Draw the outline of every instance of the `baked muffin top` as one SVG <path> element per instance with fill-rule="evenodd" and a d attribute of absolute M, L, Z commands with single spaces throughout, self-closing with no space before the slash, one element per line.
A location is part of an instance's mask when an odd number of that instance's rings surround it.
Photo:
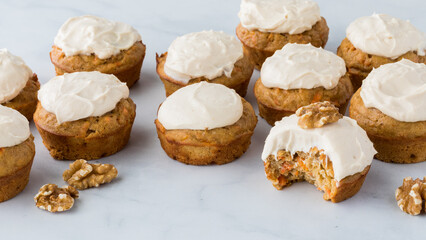
<path fill-rule="evenodd" d="M 114 109 L 120 100 L 128 98 L 129 94 L 129 90 L 126 83 L 121 82 L 118 78 L 111 74 L 105 74 L 98 72 L 75 72 L 54 77 L 41 87 L 38 93 L 38 98 L 43 108 L 49 112 L 55 114 L 58 125 L 65 122 L 78 120 L 92 116 L 100 116 Z"/>
<path fill-rule="evenodd" d="M 182 88 L 173 93 L 163 102 L 158 111 L 158 120 L 167 130 L 180 129 L 203 130 L 208 130 L 232 125 L 240 119 L 243 113 L 243 104 L 240 96 L 232 89 L 220 84 L 208 83 L 204 81 L 199 83 L 193 84 Z"/>
<path fill-rule="evenodd" d="M 16 56 L 11 53 L 6 49 L 0 49 L 0 103 L 4 103 L 9 101 L 16 97 L 26 85 L 28 81 L 33 74 L 31 70 L 20 57 Z"/>
<path fill-rule="evenodd" d="M 262 158 L 265 162 L 270 155 L 277 155 L 278 151 L 283 150 L 289 151 L 293 154 L 298 151 L 307 152 L 313 147 L 324 150 L 324 154 L 328 156 L 333 165 L 334 174 L 334 178 L 339 181 L 348 176 L 355 174 L 364 170 L 366 166 L 370 165 L 376 152 L 365 131 L 358 125 L 356 121 L 348 117 L 344 117 L 333 123 L 328 124 L 319 128 L 302 129 L 298 124 L 299 117 L 294 114 L 288 117 L 284 117 L 281 121 L 277 121 L 266 139 L 264 148 L 262 154 Z"/>
<path fill-rule="evenodd" d="M 222 75 L 230 77 L 236 62 L 243 57 L 243 49 L 242 45 L 235 37 L 220 31 L 204 31 L 187 34 L 176 38 L 169 47 L 166 61 L 164 65 L 164 72 L 175 80 L 187 84 L 192 79 L 200 77 L 204 77 L 211 80 Z"/>
<path fill-rule="evenodd" d="M 136 42 L 141 41 L 141 37 L 137 31 L 131 26 L 125 23 L 111 21 L 107 19 L 95 16 L 85 15 L 87 16 L 81 16 L 69 18 L 60 28 L 54 40 L 54 45 L 60 48 L 64 52 L 66 56 L 83 55 L 89 55 L 94 54 L 101 59 L 106 59 L 120 53 L 121 50 L 126 50 L 133 46 Z"/>
<path fill-rule="evenodd" d="M 395 63 L 385 64 L 376 69 L 373 69 L 362 84 L 360 95 L 364 103 L 367 108 L 375 108 L 379 110 L 383 113 L 399 121 L 408 122 L 426 121 L 426 65 L 422 63 L 415 63 L 409 60 L 404 59 Z"/>
<path fill-rule="evenodd" d="M 362 17 L 357 19 L 349 25 L 346 31 L 346 35 L 350 42 L 357 48 L 366 53 L 380 56 L 395 59 L 404 54 L 411 51 L 417 52 L 418 55 L 423 56 L 425 55 L 426 47 L 426 34 L 414 27 L 410 22 L 399 19 L 386 14 L 374 14 L 371 16 Z"/>
<path fill-rule="evenodd" d="M 309 0 L 242 0 L 241 2 L 239 16 L 242 26 L 249 30 L 257 30 L 263 32 L 298 34 L 313 28 L 311 27 L 321 19 L 319 7 L 317 3 Z"/>
<path fill-rule="evenodd" d="M 13 109 L 0 105 L 0 148 L 11 147 L 19 144 L 23 142 L 28 139 L 31 133 L 30 132 L 29 123 L 26 117 L 25 117 L 17 111 Z"/>
<path fill-rule="evenodd" d="M 346 69 L 344 60 L 333 53 L 320 48 L 316 48 L 310 44 L 286 44 L 282 49 L 275 52 L 271 57 L 266 59 L 261 69 L 261 81 L 266 87 L 273 88 L 278 88 L 286 90 L 293 89 L 310 89 L 318 87 L 323 87 L 326 89 L 331 89 L 336 87 L 341 77 L 346 74 Z"/>

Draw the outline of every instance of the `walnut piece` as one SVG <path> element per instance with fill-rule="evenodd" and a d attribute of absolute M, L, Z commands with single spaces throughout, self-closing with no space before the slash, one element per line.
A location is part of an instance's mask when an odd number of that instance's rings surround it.
<path fill-rule="evenodd" d="M 37 207 L 44 210 L 51 212 L 61 212 L 69 210 L 74 205 L 74 199 L 79 198 L 79 193 L 75 188 L 71 186 L 67 186 L 60 188 L 55 184 L 46 184 L 41 187 L 38 193 L 34 198 Z"/>
<path fill-rule="evenodd" d="M 310 128 L 319 128 L 327 124 L 333 123 L 338 121 L 339 119 L 343 117 L 339 112 L 339 109 L 335 107 L 332 103 L 326 101 L 324 102 L 320 102 L 314 103 L 300 108 L 296 111 L 296 115 L 299 116 L 298 124 L 300 127 L 305 129 Z"/>
<path fill-rule="evenodd" d="M 92 187 L 97 187 L 101 184 L 108 183 L 112 181 L 118 175 L 117 169 L 113 165 L 109 164 L 90 164 L 85 160 L 81 159 L 77 160 L 69 165 L 70 169 L 65 170 L 63 174 L 63 179 L 70 185 L 80 190 L 85 189 Z"/>
<path fill-rule="evenodd" d="M 426 198 L 426 177 L 423 178 L 423 180 L 419 179 L 414 180 L 410 177 L 408 177 L 403 180 L 403 185 L 398 188 L 395 193 L 395 197 L 397 201 L 397 203 L 401 210 L 409 214 L 413 215 L 417 215 L 421 213 L 422 209 L 426 210 L 426 205 L 424 205 Z"/>

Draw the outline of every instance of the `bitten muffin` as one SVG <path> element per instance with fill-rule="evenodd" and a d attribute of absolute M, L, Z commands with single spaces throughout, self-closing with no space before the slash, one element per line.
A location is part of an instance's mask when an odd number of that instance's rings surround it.
<path fill-rule="evenodd" d="M 404 59 L 396 63 L 386 64 L 372 71 L 364 81 L 361 88 L 355 93 L 351 101 L 349 112 L 351 118 L 355 119 L 362 128 L 366 130 L 375 147 L 378 152 L 375 157 L 380 160 L 387 162 L 400 163 L 413 163 L 426 161 L 426 65 L 422 63 L 414 63 L 411 61 Z"/>
<path fill-rule="evenodd" d="M 338 48 L 337 54 L 344 59 L 354 87 L 355 91 L 361 86 L 362 82 L 372 70 L 384 64 L 396 62 L 402 59 L 408 59 L 414 62 L 421 63 L 426 63 L 426 58 L 425 54 L 426 46 L 426 38 L 425 34 L 417 29 L 408 21 L 404 21 L 385 14 L 373 14 L 372 16 L 362 17 L 356 20 L 349 25 L 346 31 L 346 37 Z"/>
<path fill-rule="evenodd" d="M 50 53 L 50 57 L 58 76 L 67 73 L 90 71 L 97 71 L 108 74 L 113 74 L 119 79 L 130 87 L 139 80 L 141 67 L 145 56 L 146 48 L 142 42 L 141 37 L 134 28 L 127 24 L 119 22 L 115 22 L 102 18 L 94 16 L 81 16 L 68 19 L 60 28 L 54 40 L 54 44 Z"/>
<path fill-rule="evenodd" d="M 34 121 L 46 147 L 53 158 L 71 160 L 80 159 L 93 160 L 113 154 L 121 150 L 128 142 L 136 113 L 136 106 L 129 97 L 129 90 L 125 83 L 121 82 L 113 75 L 96 72 L 78 72 L 55 77 L 41 87 L 38 97 L 39 101 L 34 117 Z"/>
<path fill-rule="evenodd" d="M 37 103 L 37 92 L 40 86 L 37 77 L 25 63 L 21 58 L 12 54 L 6 49 L 0 49 L 0 101 L 1 105 L 15 109 L 25 116 L 30 121 L 32 119 Z"/>
<path fill-rule="evenodd" d="M 241 97 L 233 90 L 219 84 L 208 83 L 203 81 L 180 89 L 168 97 L 159 108 L 158 113 L 158 117 L 155 121 L 158 136 L 162 147 L 169 157 L 186 164 L 198 165 L 219 164 L 223 164 L 228 163 L 240 157 L 248 148 L 251 142 L 251 137 L 257 122 L 257 118 L 251 105 Z"/>
<path fill-rule="evenodd" d="M 35 146 L 33 140 L 34 139 L 30 132 L 29 123 L 25 117 L 17 111 L 0 105 L 0 132 L 1 136 L 0 141 L 0 202 L 2 202 L 12 198 L 24 190 L 29 180 L 29 177 L 35 153 Z"/>
<path fill-rule="evenodd" d="M 236 33 L 238 37 L 243 44 L 245 53 L 249 56 L 256 69 L 260 70 L 266 58 L 272 56 L 274 52 L 281 49 L 288 43 L 311 44 L 316 47 L 324 47 L 327 43 L 329 31 L 326 21 L 320 14 L 320 10 L 318 4 L 309 0 L 295 0 L 291 1 L 285 0 L 241 0 L 239 16 L 241 22 L 236 29 Z"/>
<path fill-rule="evenodd" d="M 341 58 L 330 52 L 323 49 L 314 47 L 309 44 L 287 44 L 282 50 L 275 51 L 274 55 L 266 60 L 262 67 L 260 77 L 255 84 L 254 89 L 254 94 L 258 103 L 260 116 L 266 120 L 271 125 L 285 117 L 294 114 L 297 109 L 315 102 L 329 101 L 339 108 L 341 113 L 344 114 L 348 103 L 353 92 L 353 88 L 345 68 L 345 63 Z"/>
<path fill-rule="evenodd" d="M 305 107 L 295 115 L 285 117 L 272 128 L 266 140 L 262 156 L 264 163 L 266 176 L 279 191 L 295 182 L 306 181 L 314 185 L 320 190 L 324 192 L 323 199 L 335 202 L 339 202 L 351 197 L 359 191 L 369 170 L 375 151 L 372 144 L 364 130 L 357 125 L 356 121 L 347 117 L 339 116 L 338 111 L 332 104 L 316 103 Z"/>
<path fill-rule="evenodd" d="M 233 89 L 239 94 L 244 97 L 246 94 L 248 85 L 254 68 L 247 57 L 243 52 L 242 44 L 234 37 L 221 32 L 209 31 L 203 31 L 201 32 L 191 33 L 177 38 L 171 44 L 167 52 L 156 58 L 157 62 L 157 73 L 165 86 L 166 96 L 168 96 L 180 88 L 185 86 L 203 81 L 221 84 Z"/>

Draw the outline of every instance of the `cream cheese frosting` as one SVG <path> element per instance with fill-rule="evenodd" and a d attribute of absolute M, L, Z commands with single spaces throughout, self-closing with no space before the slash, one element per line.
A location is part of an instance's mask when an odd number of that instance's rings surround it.
<path fill-rule="evenodd" d="M 304 129 L 300 128 L 297 123 L 299 119 L 295 114 L 288 117 L 284 117 L 281 121 L 277 121 L 266 139 L 264 148 L 262 154 L 262 160 L 265 162 L 269 155 L 277 155 L 278 150 L 286 150 L 293 154 L 299 151 L 308 152 L 313 147 L 324 150 L 324 154 L 328 156 L 333 165 L 334 175 L 335 180 L 340 181 L 346 177 L 355 174 L 364 170 L 364 168 L 371 164 L 374 156 L 377 153 L 368 137 L 366 133 L 362 128 L 358 126 L 357 122 L 351 118 L 345 117 L 334 123 L 326 125 L 320 128 Z"/>
<path fill-rule="evenodd" d="M 221 31 L 211 31 L 205 31 L 192 33 L 181 36 L 175 39 L 169 47 L 164 68 L 165 73 L 172 78 L 185 84 L 191 79 L 199 77 L 204 77 L 210 80 L 223 75 L 230 77 L 236 62 L 243 57 L 243 48 L 241 42 L 237 40 L 234 36 L 229 35 Z"/>
<path fill-rule="evenodd" d="M 128 98 L 129 94 L 129 90 L 126 83 L 121 82 L 118 78 L 111 74 L 105 74 L 98 72 L 75 72 L 54 77 L 41 87 L 38 93 L 38 98 L 43 108 L 49 112 L 55 114 L 58 124 L 65 122 L 77 120 L 92 116 L 100 116 L 114 109 L 119 101 L 124 98 Z"/>
<path fill-rule="evenodd" d="M 69 18 L 60 28 L 54 40 L 54 45 L 62 49 L 66 56 L 81 55 L 89 55 L 94 54 L 101 59 L 106 59 L 117 54 L 122 50 L 129 49 L 136 41 L 141 41 L 141 37 L 137 31 L 131 26 L 125 23 L 111 21 L 100 17 L 87 15 Z"/>
<path fill-rule="evenodd" d="M 280 88 L 285 90 L 292 89 L 310 89 L 318 87 L 323 87 L 326 89 L 331 89 L 337 86 L 340 78 L 346 73 L 346 69 L 344 60 L 333 53 L 320 48 L 316 48 L 310 44 L 286 44 L 282 49 L 277 51 L 270 57 L 266 59 L 261 69 L 261 81 L 266 87 L 273 88 Z"/>
<path fill-rule="evenodd" d="M 0 49 L 0 103 L 4 103 L 11 100 L 17 96 L 26 85 L 28 81 L 32 74 L 33 74 L 31 70 L 20 57 L 16 56 L 11 53 L 6 49 Z"/>
<path fill-rule="evenodd" d="M 242 0 L 241 2 L 239 16 L 242 26 L 249 30 L 257 30 L 263 32 L 298 34 L 306 31 L 312 29 L 312 26 L 321 19 L 319 7 L 317 3 L 309 0 Z"/>
<path fill-rule="evenodd" d="M 398 62 L 383 65 L 376 69 L 373 69 L 362 84 L 360 95 L 366 107 L 371 108 L 375 108 L 379 110 L 383 113 L 399 121 L 408 122 L 426 121 L 426 65 L 422 63 L 415 63 L 409 60 L 404 59 Z"/>
<path fill-rule="evenodd" d="M 404 54 L 411 51 L 415 51 L 418 55 L 423 56 L 425 55 L 426 45 L 426 34 L 414 27 L 410 22 L 399 19 L 386 14 L 374 14 L 371 16 L 362 17 L 357 19 L 349 25 L 346 31 L 346 35 L 349 41 L 357 48 L 366 53 L 385 57 L 395 59 Z"/>
<path fill-rule="evenodd" d="M 163 102 L 158 111 L 158 120 L 167 130 L 180 129 L 202 130 L 219 128 L 231 125 L 238 121 L 241 117 L 243 113 L 243 106 L 241 98 L 234 90 L 220 84 L 207 83 L 203 81 L 199 83 L 189 85 L 176 91 Z"/>
<path fill-rule="evenodd" d="M 21 114 L 17 111 L 11 108 L 5 107 L 0 104 L 0 148 L 7 147 L 11 147 L 19 144 L 23 142 L 28 139 L 31 133 L 30 132 L 29 123 L 26 117 Z"/>

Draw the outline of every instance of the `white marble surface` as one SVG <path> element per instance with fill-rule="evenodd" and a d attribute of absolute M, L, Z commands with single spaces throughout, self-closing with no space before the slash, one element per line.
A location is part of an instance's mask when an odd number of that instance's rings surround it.
<path fill-rule="evenodd" d="M 375 161 L 361 191 L 351 199 L 335 204 L 322 200 L 322 193 L 307 183 L 298 183 L 282 191 L 277 191 L 265 177 L 260 156 L 265 138 L 270 127 L 260 118 L 248 152 L 241 159 L 227 165 L 202 167 L 188 166 L 169 159 L 160 147 L 153 124 L 158 106 L 165 98 L 163 87 L 155 72 L 155 53 L 163 53 L 175 37 L 186 33 L 208 29 L 221 30 L 233 34 L 238 21 L 239 0 L 180 0 L 86 1 L 82 0 L 64 1 L 52 1 L 46 0 L 22 1 L 2 1 L 0 9 L 0 47 L 5 47 L 23 58 L 38 76 L 42 83 L 54 76 L 54 70 L 49 59 L 49 53 L 56 31 L 68 17 L 86 14 L 93 14 L 129 23 L 139 30 L 148 49 L 143 68 L 141 81 L 131 89 L 131 96 L 137 104 L 137 116 L 129 145 L 121 152 L 97 162 L 114 163 L 119 171 L 119 178 L 112 183 L 99 188 L 82 191 L 73 209 L 67 213 L 53 214 L 40 210 L 34 206 L 33 197 L 44 183 L 65 184 L 61 178 L 62 171 L 67 168 L 69 162 L 57 161 L 50 157 L 33 125 L 32 130 L 36 140 L 36 155 L 29 184 L 23 192 L 13 199 L 0 204 L 0 225 L 1 239 L 87 239 L 96 237 L 102 239 L 331 239 L 423 239 L 426 233 L 426 215 L 413 217 L 400 211 L 394 198 L 394 192 L 405 176 L 422 177 L 426 174 L 426 163 L 407 165 L 388 164 Z M 330 37 L 326 49 L 334 51 L 344 37 L 346 26 L 357 17 L 378 12 L 388 13 L 404 19 L 410 19 L 421 31 L 426 31 L 425 16 L 426 0 L 357 0 L 320 0 L 321 13 L 327 20 L 330 27 Z M 246 98 L 257 108 L 251 89 Z M 260 73 L 255 72 L 249 89 Z"/>

